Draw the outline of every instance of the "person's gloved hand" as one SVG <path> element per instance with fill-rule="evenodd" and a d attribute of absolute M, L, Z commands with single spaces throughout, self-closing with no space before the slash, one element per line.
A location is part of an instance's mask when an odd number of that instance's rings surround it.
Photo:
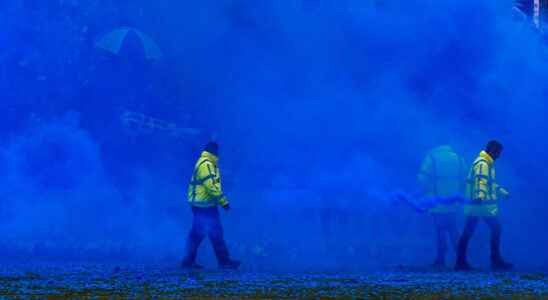
<path fill-rule="evenodd" d="M 227 203 L 226 205 L 222 206 L 225 211 L 229 211 L 230 209 L 230 205 Z"/>
<path fill-rule="evenodd" d="M 506 189 L 502 188 L 499 188 L 499 193 L 503 198 L 508 199 L 509 197 L 509 193 Z"/>

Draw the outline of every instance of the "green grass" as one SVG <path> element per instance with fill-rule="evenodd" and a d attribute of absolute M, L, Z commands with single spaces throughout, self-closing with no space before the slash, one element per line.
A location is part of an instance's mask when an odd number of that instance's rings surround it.
<path fill-rule="evenodd" d="M 0 298 L 43 299 L 173 299 L 181 298 L 192 299 L 214 298 L 247 299 L 277 299 L 281 298 L 298 299 L 304 298 L 325 299 L 494 299 L 502 298 L 509 299 L 548 299 L 548 287 L 546 275 L 542 273 L 520 274 L 501 274 L 475 273 L 454 277 L 455 273 L 414 273 L 410 272 L 369 274 L 365 277 L 355 276 L 333 276 L 326 274 L 287 274 L 283 275 L 263 274 L 229 273 L 217 272 L 183 273 L 177 270 L 155 272 L 144 275 L 143 271 L 129 271 L 122 273 L 112 273 L 105 270 L 104 275 L 78 272 L 62 274 L 57 270 L 51 274 L 31 272 L 10 276 L 0 276 Z M 492 281 L 491 285 L 486 286 L 480 285 L 488 280 Z"/>

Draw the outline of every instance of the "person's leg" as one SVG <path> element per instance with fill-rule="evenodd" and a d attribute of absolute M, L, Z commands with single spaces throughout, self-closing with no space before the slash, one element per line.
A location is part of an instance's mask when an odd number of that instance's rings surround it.
<path fill-rule="evenodd" d="M 208 235 L 213 247 L 219 266 L 224 265 L 230 262 L 229 252 L 224 239 L 224 234 L 220 218 L 219 212 L 217 208 L 208 209 Z"/>
<path fill-rule="evenodd" d="M 491 260 L 494 261 L 500 260 L 501 257 L 500 252 L 500 248 L 501 228 L 500 223 L 496 217 L 487 217 L 489 218 L 484 218 L 484 219 L 488 226 L 490 230 L 491 236 L 490 244 L 491 248 Z"/>
<path fill-rule="evenodd" d="M 206 221 L 203 214 L 203 208 L 196 208 L 192 207 L 193 219 L 193 224 L 187 239 L 185 258 L 183 260 L 182 265 L 189 267 L 195 265 L 196 258 L 198 249 L 205 236 L 206 230 Z"/>
<path fill-rule="evenodd" d="M 466 220 L 465 226 L 462 234 L 459 240 L 457 248 L 457 254 L 456 269 L 471 269 L 467 261 L 467 254 L 466 254 L 469 242 L 477 226 L 479 220 L 477 217 L 473 217 L 469 216 Z"/>
<path fill-rule="evenodd" d="M 501 226 L 499 221 L 497 217 L 489 217 L 484 219 L 490 229 L 491 233 L 491 259 L 492 267 L 496 269 L 508 269 L 513 268 L 511 264 L 504 261 L 502 258 L 500 250 L 501 230 Z"/>
<path fill-rule="evenodd" d="M 445 257 L 447 245 L 446 240 L 445 234 L 446 230 L 444 216 L 443 214 L 433 214 L 434 224 L 435 225 L 436 237 L 437 252 L 435 261 L 434 262 L 434 266 L 441 266 L 445 265 Z"/>

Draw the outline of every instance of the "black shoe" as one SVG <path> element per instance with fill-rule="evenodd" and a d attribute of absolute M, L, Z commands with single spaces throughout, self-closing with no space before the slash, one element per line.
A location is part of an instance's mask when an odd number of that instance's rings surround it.
<path fill-rule="evenodd" d="M 219 268 L 224 269 L 230 269 L 234 270 L 238 269 L 241 264 L 241 262 L 237 260 L 226 260 L 228 261 L 219 264 Z"/>
<path fill-rule="evenodd" d="M 508 271 L 514 268 L 513 264 L 512 264 L 501 259 L 499 259 L 494 261 L 493 261 L 491 265 L 492 270 L 499 271 Z"/>
<path fill-rule="evenodd" d="M 186 269 L 203 269 L 204 267 L 194 262 L 188 263 L 190 262 L 184 262 L 182 263 L 181 264 L 181 268 Z"/>
<path fill-rule="evenodd" d="M 463 263 L 457 263 L 455 267 L 454 268 L 455 271 L 474 271 L 475 269 L 467 263 L 465 262 Z"/>

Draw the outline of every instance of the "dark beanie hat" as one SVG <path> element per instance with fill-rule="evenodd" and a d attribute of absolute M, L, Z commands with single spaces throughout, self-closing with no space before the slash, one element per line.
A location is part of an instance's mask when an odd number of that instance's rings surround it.
<path fill-rule="evenodd" d="M 499 141 L 495 140 L 492 140 L 487 143 L 486 148 L 487 151 L 496 150 L 494 149 L 502 150 L 503 146 L 502 145 Z"/>
<path fill-rule="evenodd" d="M 219 146 L 216 142 L 210 141 L 212 142 L 207 143 L 204 149 L 206 151 L 212 154 L 217 156 L 219 151 Z"/>

